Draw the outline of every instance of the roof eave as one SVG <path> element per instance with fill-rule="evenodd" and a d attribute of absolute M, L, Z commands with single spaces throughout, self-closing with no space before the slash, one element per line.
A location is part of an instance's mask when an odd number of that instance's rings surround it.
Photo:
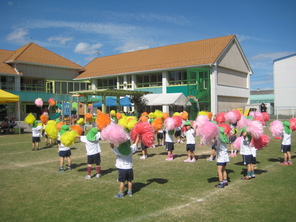
<path fill-rule="evenodd" d="M 33 65 L 44 66 L 44 65 L 57 68 L 64 68 L 77 70 L 81 71 L 85 71 L 85 70 L 83 67 L 82 69 L 77 67 L 61 66 L 48 64 L 38 63 L 30 62 L 15 60 L 10 60 L 5 62 L 6 64 L 13 63 L 19 63 Z"/>
<path fill-rule="evenodd" d="M 93 79 L 101 77 L 108 77 L 112 76 L 112 77 L 124 75 L 133 74 L 141 74 L 149 72 L 155 72 L 164 71 L 180 69 L 188 68 L 209 66 L 210 67 L 214 65 L 214 63 L 209 63 L 207 64 L 203 64 L 187 66 L 178 67 L 174 67 L 162 69 L 147 70 L 143 71 L 131 72 L 122 73 L 106 75 L 102 76 L 89 77 L 81 78 L 77 78 L 77 77 L 73 80 L 86 80 Z"/>

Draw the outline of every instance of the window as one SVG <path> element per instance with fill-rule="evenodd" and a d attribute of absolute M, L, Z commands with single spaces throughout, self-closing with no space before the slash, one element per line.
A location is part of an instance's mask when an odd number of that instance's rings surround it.
<path fill-rule="evenodd" d="M 127 88 L 130 89 L 132 88 L 132 77 L 133 76 L 130 75 L 126 76 L 126 80 Z"/>
<path fill-rule="evenodd" d="M 0 88 L 4 90 L 14 90 L 14 77 L 5 76 L 1 76 Z"/>
<path fill-rule="evenodd" d="M 123 76 L 119 76 L 118 78 L 119 84 L 119 89 L 124 89 L 124 77 Z"/>
<path fill-rule="evenodd" d="M 98 79 L 97 82 L 97 88 L 100 89 L 117 89 L 117 78 L 115 77 L 116 78 L 104 79 Z"/>
<path fill-rule="evenodd" d="M 137 88 L 148 87 L 152 87 L 161 86 L 162 84 L 162 74 L 160 73 L 154 73 L 152 74 L 140 75 L 136 76 L 136 84 Z"/>
<path fill-rule="evenodd" d="M 169 77 L 168 79 L 169 85 L 183 85 L 187 84 L 187 72 L 184 70 L 180 71 L 173 71 L 169 72 Z"/>
<path fill-rule="evenodd" d="M 74 91 L 87 90 L 90 85 L 90 83 L 86 82 L 72 82 L 64 81 L 60 82 L 54 81 L 48 81 L 47 83 L 46 81 L 47 91 L 48 93 L 63 94 L 70 94 L 68 93 Z"/>
<path fill-rule="evenodd" d="M 37 78 L 21 77 L 21 90 L 24 91 L 32 91 L 45 92 L 45 80 L 43 79 Z"/>

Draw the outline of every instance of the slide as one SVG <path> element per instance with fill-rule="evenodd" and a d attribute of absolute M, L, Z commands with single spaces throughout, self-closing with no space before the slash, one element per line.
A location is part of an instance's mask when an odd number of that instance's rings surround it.
<path fill-rule="evenodd" d="M 61 116 L 61 113 L 56 113 L 54 114 L 48 118 L 51 120 L 54 120 Z"/>

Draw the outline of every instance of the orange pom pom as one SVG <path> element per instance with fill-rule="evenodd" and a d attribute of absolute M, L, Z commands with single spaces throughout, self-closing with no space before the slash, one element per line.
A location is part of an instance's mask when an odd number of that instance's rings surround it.
<path fill-rule="evenodd" d="M 60 122 L 56 124 L 57 131 L 58 129 L 60 131 L 62 126 L 65 124 L 62 122 Z"/>
<path fill-rule="evenodd" d="M 120 113 L 116 113 L 116 115 L 115 115 L 117 120 L 121 119 L 122 118 L 122 114 Z"/>
<path fill-rule="evenodd" d="M 40 118 L 41 122 L 46 125 L 49 119 L 49 117 L 45 115 L 41 115 Z"/>
<path fill-rule="evenodd" d="M 96 121 L 97 127 L 100 131 L 104 128 L 109 124 L 111 123 L 111 119 L 110 118 L 107 114 L 103 113 L 99 113 L 101 114 L 97 115 L 97 117 Z"/>
<path fill-rule="evenodd" d="M 169 114 L 167 113 L 163 113 L 163 118 L 164 120 L 168 118 L 169 116 Z"/>
<path fill-rule="evenodd" d="M 143 115 L 138 119 L 143 122 L 147 122 L 148 121 L 148 117 L 144 115 Z"/>
<path fill-rule="evenodd" d="M 88 122 L 92 122 L 93 120 L 93 115 L 90 113 L 86 113 L 85 116 L 86 121 Z"/>
<path fill-rule="evenodd" d="M 188 113 L 185 111 L 184 110 L 181 114 L 182 119 L 186 121 L 187 119 L 188 121 Z"/>
<path fill-rule="evenodd" d="M 72 127 L 71 125 L 71 130 L 74 131 L 76 131 L 78 135 L 81 135 L 83 131 L 82 127 L 79 125 L 73 125 Z"/>

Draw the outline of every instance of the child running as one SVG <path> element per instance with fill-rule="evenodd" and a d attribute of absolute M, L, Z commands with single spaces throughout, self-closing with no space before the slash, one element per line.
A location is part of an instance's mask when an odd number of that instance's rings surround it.
<path fill-rule="evenodd" d="M 188 156 L 186 160 L 183 161 L 185 162 L 196 162 L 195 153 L 194 155 L 195 147 L 195 133 L 193 128 L 192 127 L 190 122 L 188 121 L 186 121 L 184 125 L 186 129 L 185 133 L 186 139 L 186 149 Z"/>
<path fill-rule="evenodd" d="M 86 136 L 81 136 L 80 138 L 81 142 L 85 143 L 85 146 L 87 154 L 87 177 L 86 175 L 85 179 L 91 179 L 91 176 L 92 164 L 96 164 L 96 178 L 100 178 L 101 176 L 101 168 L 100 164 L 101 160 L 100 154 L 101 150 L 99 142 L 100 136 L 101 136 L 100 133 L 97 128 L 91 128 L 87 134 Z"/>
<path fill-rule="evenodd" d="M 168 161 L 172 161 L 173 159 L 174 142 L 174 130 L 170 130 L 170 131 L 166 129 L 165 128 L 165 130 L 166 134 L 165 132 L 166 137 L 165 135 L 166 150 L 168 153 L 168 157 L 164 160 Z"/>

